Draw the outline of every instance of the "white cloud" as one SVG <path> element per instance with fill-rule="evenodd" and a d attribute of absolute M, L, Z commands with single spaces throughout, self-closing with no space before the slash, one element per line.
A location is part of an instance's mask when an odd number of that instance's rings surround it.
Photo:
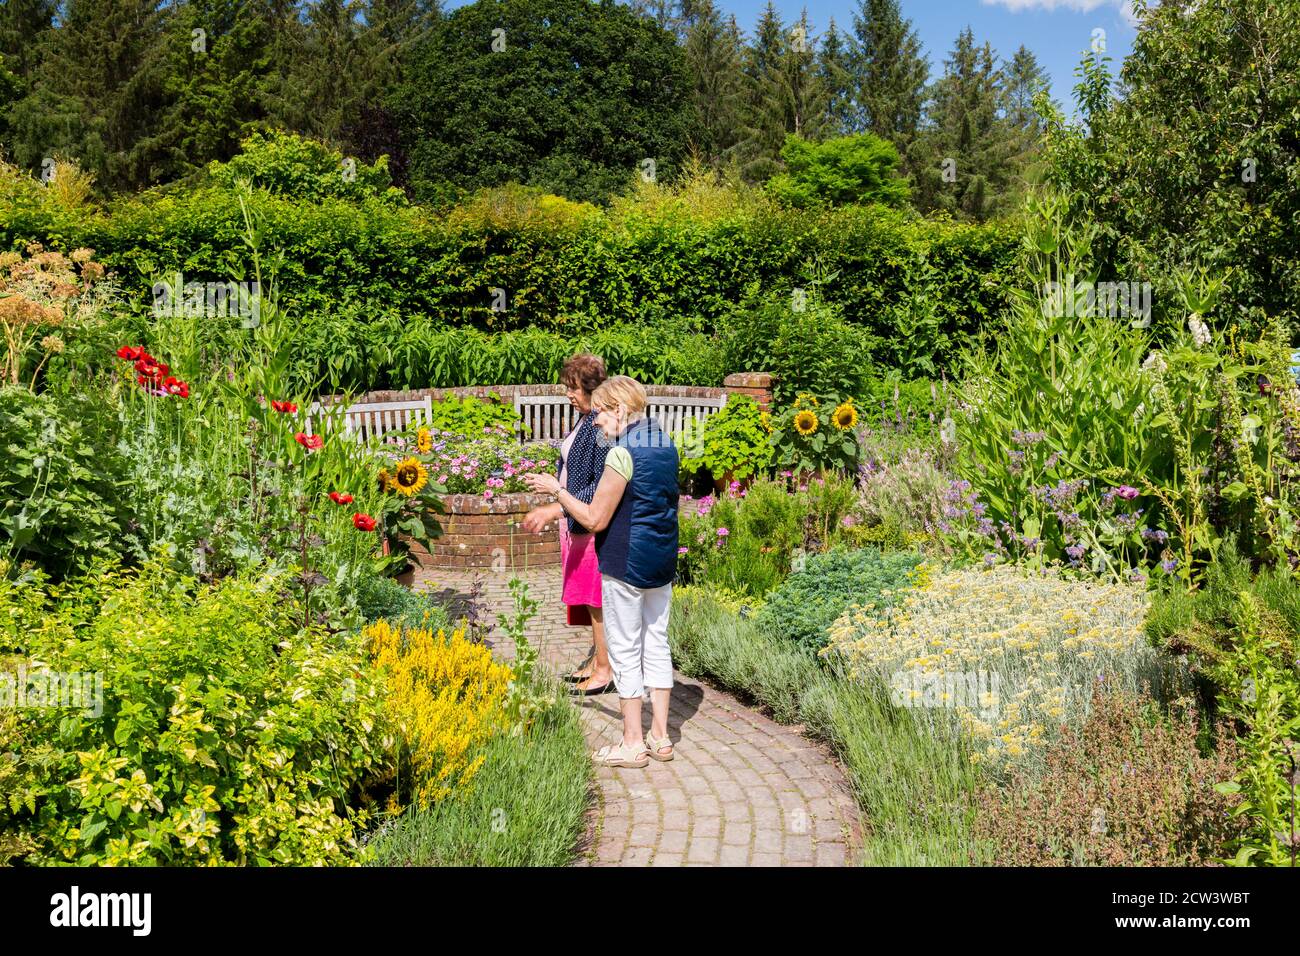
<path fill-rule="evenodd" d="M 1050 11 L 1058 9 L 1066 9 L 1086 13 L 1102 7 L 1116 8 L 1127 23 L 1136 27 L 1139 21 L 1134 12 L 1132 0 L 981 0 L 986 5 L 1001 5 L 1014 12 L 1038 9 Z"/>

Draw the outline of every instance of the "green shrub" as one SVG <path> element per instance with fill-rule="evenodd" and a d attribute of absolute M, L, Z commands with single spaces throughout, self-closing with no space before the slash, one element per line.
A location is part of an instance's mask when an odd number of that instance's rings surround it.
<path fill-rule="evenodd" d="M 839 550 L 811 556 L 769 596 L 756 621 L 768 633 L 810 648 L 822 647 L 828 642 L 827 630 L 851 603 L 885 605 L 892 603 L 891 594 L 908 587 L 912 573 L 923 558 L 918 554 L 909 552 L 882 553 L 872 548 L 857 551 Z"/>
<path fill-rule="evenodd" d="M 357 642 L 341 643 L 319 626 L 302 629 L 302 608 L 287 595 L 285 577 L 241 575 L 209 587 L 178 578 L 155 562 L 135 573 L 102 567 L 56 592 L 35 581 L 12 583 L 0 578 L 0 644 L 16 646 L 30 667 L 34 660 L 61 674 L 94 675 L 95 688 L 82 709 L 29 706 L 4 726 L 0 749 L 17 757 L 0 811 L 0 832 L 24 835 L 31 846 L 20 859 L 36 865 L 338 864 L 352 861 L 366 814 L 348 809 L 364 780 L 388 761 L 380 733 L 382 696 Z"/>
<path fill-rule="evenodd" d="M 688 430 L 678 444 L 683 450 L 683 467 L 693 470 L 702 467 L 716 480 L 726 478 L 743 481 L 768 468 L 772 460 L 772 445 L 763 414 L 754 399 L 743 395 L 731 395 L 723 409 L 707 419 L 702 428 Z"/>
<path fill-rule="evenodd" d="M 1225 725 L 1217 746 L 1204 755 L 1199 745 L 1200 722 L 1195 711 L 1184 709 L 1170 717 L 1142 698 L 1112 690 L 1095 689 L 1089 716 L 1080 728 L 1066 728 L 1061 738 L 1048 747 L 1042 777 L 1017 772 L 1003 787 L 986 786 L 981 792 L 975 830 L 976 839 L 986 843 L 991 864 L 1004 866 L 1205 866 L 1221 861 L 1244 828 L 1229 813 L 1240 800 L 1216 792 L 1216 786 L 1230 775 L 1239 749 Z"/>
<path fill-rule="evenodd" d="M 415 591 L 403 586 L 391 578 L 375 575 L 364 575 L 359 578 L 354 593 L 359 612 L 368 624 L 383 618 L 394 627 L 426 629 L 435 633 L 439 630 L 449 630 L 452 623 L 446 609 L 427 592 Z"/>
<path fill-rule="evenodd" d="M 353 200 L 378 199 L 390 205 L 406 205 L 405 193 L 393 186 L 387 167 L 388 157 L 382 156 L 372 165 L 347 156 L 318 142 L 292 133 L 277 130 L 266 133 L 254 132 L 240 143 L 240 153 L 225 163 L 213 162 L 208 166 L 208 175 L 215 182 L 231 190 L 240 181 L 290 199 L 313 201 L 329 198 Z"/>

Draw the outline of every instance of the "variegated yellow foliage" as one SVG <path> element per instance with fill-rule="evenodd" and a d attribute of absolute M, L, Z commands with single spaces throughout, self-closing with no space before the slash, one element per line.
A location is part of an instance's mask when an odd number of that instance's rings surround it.
<path fill-rule="evenodd" d="M 468 786 L 483 763 L 483 745 L 505 726 L 504 702 L 513 674 L 510 667 L 494 661 L 488 649 L 467 640 L 462 628 L 449 635 L 417 628 L 403 630 L 381 619 L 363 630 L 372 662 L 383 673 L 388 694 L 385 706 L 402 742 L 397 774 L 398 800 L 408 795 L 421 806 L 442 799 L 456 789 Z"/>

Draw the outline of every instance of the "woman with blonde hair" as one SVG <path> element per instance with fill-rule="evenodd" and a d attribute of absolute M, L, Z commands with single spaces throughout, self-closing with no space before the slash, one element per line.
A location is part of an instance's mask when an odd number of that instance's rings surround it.
<path fill-rule="evenodd" d="M 646 413 L 647 397 L 643 386 L 625 375 L 608 378 L 591 396 L 597 424 L 613 444 L 591 504 L 577 500 L 550 475 L 527 475 L 526 480 L 535 491 L 556 495 L 562 507 L 595 533 L 602 584 L 602 600 L 609 653 L 623 720 L 622 744 L 603 747 L 592 756 L 600 765 L 644 768 L 651 759 L 672 760 L 674 750 L 668 736 L 668 711 L 673 675 L 668 633 L 672 581 L 676 570 L 678 539 L 678 453 L 669 436 Z M 642 734 L 642 693 L 647 687 L 651 691 L 652 717 L 650 734 Z"/>
<path fill-rule="evenodd" d="M 575 682 L 575 691 L 583 693 L 605 693 L 614 688 L 605 639 L 601 606 L 601 582 L 593 533 L 557 502 L 531 510 L 521 522 L 525 531 L 540 532 L 553 520 L 559 523 L 562 572 L 562 601 L 568 607 L 569 623 L 574 624 L 591 622 L 594 643 L 588 656 L 567 679 Z M 560 449 L 558 481 L 578 502 L 591 503 L 603 472 L 609 444 L 595 423 L 596 413 L 592 408 L 592 393 L 606 378 L 605 364 L 598 356 L 582 353 L 571 356 L 562 367 L 560 378 L 566 388 L 568 400 L 579 415 L 578 421 L 566 437 Z"/>

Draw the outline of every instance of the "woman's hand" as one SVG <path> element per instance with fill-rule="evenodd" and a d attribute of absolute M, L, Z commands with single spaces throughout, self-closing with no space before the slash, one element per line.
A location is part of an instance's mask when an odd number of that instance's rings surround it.
<path fill-rule="evenodd" d="M 562 516 L 563 510 L 556 504 L 551 504 L 532 509 L 526 514 L 521 523 L 523 530 L 529 533 L 542 533 L 550 522 Z"/>
<path fill-rule="evenodd" d="M 525 482 L 533 492 L 555 495 L 559 493 L 560 487 L 557 477 L 549 474 L 529 473 L 522 476 Z"/>

